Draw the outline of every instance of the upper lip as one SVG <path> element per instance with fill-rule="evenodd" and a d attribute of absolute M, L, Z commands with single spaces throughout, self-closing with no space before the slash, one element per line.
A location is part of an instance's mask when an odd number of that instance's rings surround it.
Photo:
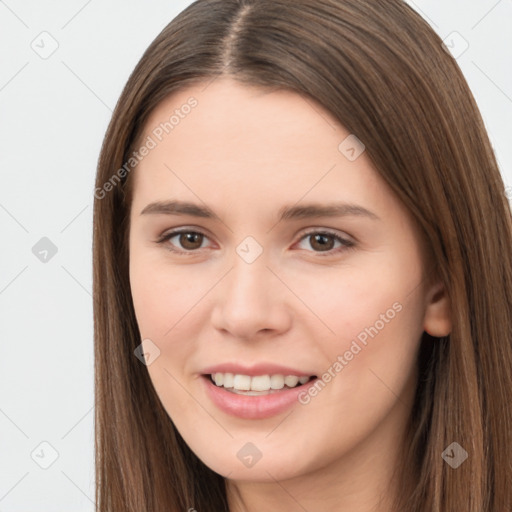
<path fill-rule="evenodd" d="M 271 363 L 259 363 L 248 366 L 230 362 L 227 362 L 204 368 L 201 372 L 203 374 L 228 373 L 252 376 L 265 375 L 292 375 L 300 377 L 305 376 L 309 377 L 315 375 L 315 373 L 305 371 Z"/>

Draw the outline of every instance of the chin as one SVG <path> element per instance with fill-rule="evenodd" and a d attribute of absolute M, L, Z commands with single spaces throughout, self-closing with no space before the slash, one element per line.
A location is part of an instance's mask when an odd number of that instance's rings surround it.
<path fill-rule="evenodd" d="M 298 465 L 297 452 L 284 459 L 281 453 L 276 456 L 265 456 L 264 452 L 258 460 L 255 456 L 252 460 L 242 452 L 239 457 L 235 451 L 232 457 L 226 457 L 227 450 L 220 458 L 214 455 L 201 459 L 203 463 L 216 473 L 230 480 L 237 481 L 268 482 L 272 482 L 290 479 L 300 476 L 304 473 L 305 469 L 302 464 Z"/>

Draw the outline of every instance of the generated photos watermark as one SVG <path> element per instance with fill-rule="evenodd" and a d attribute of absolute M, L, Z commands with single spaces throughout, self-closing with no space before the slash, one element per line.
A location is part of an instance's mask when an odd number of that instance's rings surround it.
<path fill-rule="evenodd" d="M 401 302 L 395 302 L 385 313 L 381 313 L 379 317 L 370 327 L 366 327 L 353 339 L 349 348 L 342 355 L 338 355 L 337 358 L 318 379 L 314 384 L 310 386 L 305 390 L 299 393 L 298 400 L 302 405 L 306 405 L 324 389 L 326 385 L 342 372 L 342 371 L 354 358 L 358 354 L 368 345 L 369 338 L 373 339 L 390 323 L 403 308 Z"/>
<path fill-rule="evenodd" d="M 156 148 L 166 135 L 170 134 L 192 111 L 198 104 L 198 100 L 191 96 L 187 101 L 174 111 L 167 121 L 162 122 L 152 130 L 151 135 L 148 135 L 137 151 L 133 151 L 121 168 L 114 172 L 110 179 L 105 182 L 101 187 L 97 187 L 94 192 L 95 198 L 101 200 L 121 182 L 151 151 Z"/>

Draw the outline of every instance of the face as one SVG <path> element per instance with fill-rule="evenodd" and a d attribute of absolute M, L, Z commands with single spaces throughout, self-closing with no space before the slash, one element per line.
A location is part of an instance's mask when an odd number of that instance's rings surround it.
<path fill-rule="evenodd" d="M 136 316 L 147 357 L 147 371 L 164 408 L 187 444 L 208 467 L 233 481 L 266 481 L 296 478 L 335 467 L 368 470 L 395 455 L 409 414 L 416 382 L 416 358 L 422 333 L 435 316 L 434 292 L 426 286 L 424 247 L 410 215 L 376 172 L 359 142 L 322 107 L 290 91 L 270 92 L 218 78 L 205 89 L 204 84 L 172 94 L 152 112 L 141 141 L 148 149 L 133 174 L 133 200 L 130 215 L 130 281 Z"/>

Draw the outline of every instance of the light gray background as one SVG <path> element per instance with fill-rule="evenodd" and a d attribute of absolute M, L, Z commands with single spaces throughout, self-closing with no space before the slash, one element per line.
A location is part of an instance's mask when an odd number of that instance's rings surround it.
<path fill-rule="evenodd" d="M 191 1 L 92 0 L 46 1 L 0 0 L 0 171 L 1 175 L 0 204 L 1 247 L 0 256 L 0 512 L 93 511 L 94 493 L 93 446 L 93 382 L 92 269 L 91 258 L 94 175 L 101 142 L 114 105 L 132 69 L 154 36 Z M 506 0 L 409 1 L 458 54 L 468 47 L 457 59 L 478 102 L 506 182 L 512 192 L 511 120 L 512 116 L 512 1 Z M 45 236 L 57 247 L 56 255 L 31 250 Z"/>

